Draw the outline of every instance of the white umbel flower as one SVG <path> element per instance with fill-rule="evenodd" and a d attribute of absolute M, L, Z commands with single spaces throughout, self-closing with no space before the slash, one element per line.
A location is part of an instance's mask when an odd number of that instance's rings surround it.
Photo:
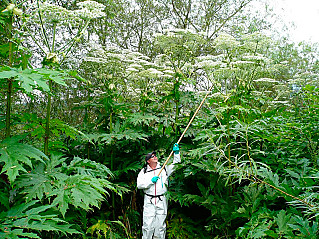
<path fill-rule="evenodd" d="M 77 3 L 77 7 L 78 5 L 80 9 L 75 11 L 81 18 L 89 19 L 93 19 L 103 17 L 107 16 L 106 15 L 103 11 L 105 8 L 106 7 L 102 4 L 94 1 L 87 0 L 89 1 L 85 1 Z"/>

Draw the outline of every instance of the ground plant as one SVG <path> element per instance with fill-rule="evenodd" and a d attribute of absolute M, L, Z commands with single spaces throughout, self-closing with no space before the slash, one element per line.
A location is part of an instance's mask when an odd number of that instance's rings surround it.
<path fill-rule="evenodd" d="M 161 162 L 166 160 L 173 146 L 184 132 L 180 142 L 182 161 L 170 177 L 168 193 L 167 239 L 181 238 L 318 238 L 319 127 L 319 91 L 318 84 L 319 70 L 318 45 L 304 42 L 296 45 L 283 36 L 265 34 L 270 19 L 254 13 L 249 4 L 259 0 L 187 0 L 169 1 L 163 0 L 105 1 L 5 0 L 0 3 L 0 238 L 142 238 L 143 193 L 136 188 L 137 173 L 145 166 L 144 156 L 155 149 Z M 195 111 L 206 96 L 199 111 Z"/>

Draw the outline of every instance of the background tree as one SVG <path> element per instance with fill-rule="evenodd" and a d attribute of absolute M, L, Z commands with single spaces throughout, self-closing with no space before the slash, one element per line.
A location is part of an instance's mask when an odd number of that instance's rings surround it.
<path fill-rule="evenodd" d="M 171 177 L 169 194 L 168 238 L 312 238 L 316 238 L 318 230 L 316 185 L 318 180 L 317 143 L 317 64 L 318 46 L 304 43 L 297 45 L 287 43 L 287 39 L 276 40 L 259 32 L 269 25 L 268 18 L 254 12 L 250 7 L 255 1 L 122 1 L 81 1 L 20 2 L 3 11 L 10 3 L 3 4 L 0 15 L 1 35 L 0 57 L 1 107 L 5 113 L 8 81 L 12 81 L 13 111 L 9 114 L 2 113 L 0 124 L 1 129 L 0 156 L 1 178 L 0 203 L 0 235 L 19 238 L 32 237 L 64 237 L 70 233 L 75 238 L 141 238 L 142 193 L 136 190 L 135 180 L 138 172 L 144 165 L 143 155 L 155 149 L 163 162 L 174 143 L 189 121 L 206 91 L 213 85 L 212 92 L 181 142 L 182 163 Z M 5 137 L 6 115 L 10 115 L 10 137 Z M 49 134 L 45 153 L 39 150 Z"/>

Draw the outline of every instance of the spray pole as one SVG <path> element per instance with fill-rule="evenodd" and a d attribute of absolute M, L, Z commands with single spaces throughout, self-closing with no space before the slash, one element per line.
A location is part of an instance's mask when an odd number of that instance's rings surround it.
<path fill-rule="evenodd" d="M 213 87 L 213 84 L 209 89 L 207 93 L 201 102 L 194 114 L 189 122 L 187 126 L 180 137 L 177 142 L 178 145 L 184 136 L 189 127 L 199 111 L 203 104 L 206 99 L 210 93 Z M 166 165 L 173 154 L 174 153 L 172 150 L 165 162 L 158 174 L 158 176 L 160 175 Z"/>

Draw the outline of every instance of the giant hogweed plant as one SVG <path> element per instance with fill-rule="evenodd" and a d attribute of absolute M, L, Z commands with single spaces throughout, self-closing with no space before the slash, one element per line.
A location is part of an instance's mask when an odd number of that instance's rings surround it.
<path fill-rule="evenodd" d="M 21 172 L 25 173 L 29 171 L 35 163 L 31 161 L 36 161 L 44 163 L 44 159 L 49 159 L 39 150 L 30 145 L 24 144 L 18 141 L 21 139 L 18 137 L 12 137 L 4 140 L 0 143 L 0 162 L 2 167 L 1 174 L 5 174 L 7 176 L 8 182 L 12 184 L 21 173 Z"/>
<path fill-rule="evenodd" d="M 70 213 L 74 215 L 79 214 L 83 211 L 89 211 L 96 207 L 98 208 L 108 195 L 112 191 L 121 196 L 128 189 L 110 182 L 113 175 L 109 169 L 103 165 L 89 160 L 84 160 L 78 157 L 71 160 L 61 156 L 52 155 L 51 158 L 47 158 L 44 154 L 31 146 L 19 145 L 19 150 L 17 150 L 17 142 L 12 142 L 15 139 L 11 137 L 10 142 L 4 141 L 0 157 L 6 163 L 4 168 L 12 187 L 10 191 L 3 190 L 1 193 L 1 198 L 9 198 L 9 202 L 3 201 L 1 207 L 6 208 L 1 215 L 0 219 L 3 223 L 0 234 L 22 236 L 37 238 L 35 232 L 37 231 L 55 231 L 65 233 L 78 233 L 80 232 L 71 228 L 71 224 L 59 218 L 61 214 L 65 218 Z M 80 220 L 78 229 L 84 233 L 86 229 Z M 15 206 L 22 202 L 26 202 L 19 206 Z M 7 169 L 9 162 L 11 167 Z M 10 155 L 11 161 L 7 160 Z M 33 163 L 32 159 L 37 159 Z M 29 234 L 30 230 L 34 232 Z M 9 196 L 11 194 L 17 196 Z"/>
<path fill-rule="evenodd" d="M 284 168 L 280 164 L 275 168 L 265 160 L 271 153 L 264 147 L 271 147 L 273 143 L 262 140 L 262 135 L 271 136 L 265 123 L 255 122 L 256 126 L 250 126 L 234 121 L 229 131 L 224 133 L 230 133 L 235 141 L 230 142 L 230 158 L 226 140 L 222 142 L 223 135 L 219 138 L 215 130 L 205 130 L 197 139 L 201 142 L 201 156 L 204 152 L 206 158 L 196 161 L 197 150 L 192 153 L 191 162 L 185 158 L 184 166 L 177 171 L 177 180 L 174 184 L 169 194 L 170 198 L 184 206 L 195 205 L 207 208 L 211 214 L 211 218 L 205 228 L 212 234 L 224 235 L 235 234 L 236 225 L 243 225 L 236 232 L 237 238 L 262 238 L 268 235 L 276 239 L 280 236 L 290 238 L 316 237 L 318 228 L 316 220 L 306 218 L 308 213 L 313 216 L 317 208 L 315 201 L 316 195 L 309 160 L 289 160 Z M 284 219 L 283 210 L 295 215 L 289 217 L 289 223 Z M 182 184 L 179 180 L 180 172 L 185 176 Z M 301 231 L 300 226 L 304 224 L 307 229 Z M 284 201 L 295 207 L 285 206 Z M 192 192 L 188 192 L 187 188 L 193 188 Z M 197 191 L 194 183 L 194 178 L 197 183 Z M 260 144 L 264 144 L 261 151 Z M 218 231 L 221 227 L 225 231 Z M 178 191 L 183 189 L 183 193 Z"/>
<path fill-rule="evenodd" d="M 62 64 L 70 52 L 75 46 L 78 41 L 87 33 L 87 29 L 90 23 L 94 19 L 103 17 L 106 15 L 103 11 L 105 7 L 104 5 L 94 1 L 89 1 L 77 2 L 76 6 L 79 9 L 70 10 L 54 4 L 37 0 L 37 1 L 30 5 L 28 7 L 26 19 L 23 30 L 25 30 L 30 41 L 36 44 L 41 53 L 44 54 L 43 64 L 52 63 Z M 64 38 L 64 34 L 69 27 L 74 30 L 68 35 L 67 39 Z M 32 34 L 33 29 L 39 29 L 38 34 Z"/>
<path fill-rule="evenodd" d="M 86 160 L 76 157 L 68 164 L 66 163 L 67 158 L 52 155 L 51 159 L 45 164 L 40 164 L 33 170 L 29 173 L 22 175 L 16 183 L 17 187 L 21 189 L 21 193 L 24 193 L 27 201 L 37 199 L 51 204 L 57 207 L 64 217 L 67 211 L 76 208 L 86 210 L 90 210 L 94 207 L 99 207 L 100 204 L 112 190 L 121 196 L 123 192 L 127 191 L 124 187 L 120 187 L 110 182 L 112 175 L 111 171 L 108 168 L 101 164 L 95 163 L 94 161 Z"/>
<path fill-rule="evenodd" d="M 301 160 L 286 159 L 284 167 L 277 163 L 277 167 L 273 169 L 274 161 L 271 165 L 266 159 L 272 154 L 265 147 L 271 147 L 274 139 L 279 140 L 282 145 L 292 141 L 285 141 L 285 137 L 294 138 L 286 133 L 282 133 L 282 136 L 276 137 L 270 141 L 270 137 L 273 133 L 268 132 L 269 128 L 265 122 L 256 122 L 256 127 L 249 126 L 249 130 L 241 123 L 238 122 L 224 133 L 230 134 L 235 141 L 230 142 L 230 152 L 226 142 L 222 143 L 223 134 L 218 134 L 214 131 L 211 135 L 207 129 L 204 134 L 197 139 L 201 140 L 203 136 L 210 140 L 203 143 L 208 146 L 202 148 L 208 156 L 215 158 L 216 162 L 211 165 L 204 162 L 196 165 L 205 171 L 214 166 L 219 174 L 225 176 L 225 183 L 235 185 L 243 183 L 246 184 L 247 180 L 251 181 L 251 187 L 257 183 L 266 186 L 268 200 L 270 205 L 283 208 L 276 204 L 279 197 L 284 197 L 286 201 L 298 208 L 302 208 L 303 211 L 313 215 L 317 207 L 315 201 L 316 194 L 314 190 L 315 181 L 312 178 L 311 168 L 309 167 L 310 161 L 305 159 Z M 260 234 L 264 236 L 268 233 L 275 236 L 278 229 L 265 233 L 270 228 L 264 228 L 262 233 Z M 294 213 L 299 214 L 299 220 L 309 224 L 302 214 L 302 211 Z M 239 210 L 238 218 L 243 217 L 247 209 L 243 208 Z M 284 124 L 286 123 L 280 122 L 284 125 L 276 125 L 268 123 L 268 125 L 274 125 L 278 130 L 285 129 Z M 312 229 L 312 236 L 316 235 L 318 229 Z M 297 151 L 291 149 L 290 154 L 292 154 Z M 297 228 L 297 226 L 291 226 L 290 230 Z M 258 213 L 258 208 L 262 207 L 261 203 L 255 212 Z M 299 235 L 295 230 L 294 232 L 295 237 Z M 285 132 L 290 132 L 287 127 Z M 283 177 L 280 181 L 279 175 Z M 195 195 L 189 198 L 194 199 Z M 300 234 L 299 238 L 302 238 L 302 234 Z M 213 145 L 212 149 L 209 144 Z M 216 136 L 221 135 L 221 137 Z"/>
<path fill-rule="evenodd" d="M 42 205 L 38 200 L 34 200 L 27 203 L 23 203 L 19 205 L 12 206 L 9 210 L 3 210 L 0 214 L 0 220 L 1 224 L 0 229 L 0 238 L 42 238 L 41 233 L 52 232 L 56 235 L 62 235 L 66 236 L 69 234 L 79 234 L 81 233 L 72 227 L 73 225 L 60 218 L 59 212 L 55 209 L 53 205 Z"/>
<path fill-rule="evenodd" d="M 215 45 L 223 54 L 213 56 L 196 58 L 197 64 L 207 76 L 211 78 L 211 83 L 215 85 L 214 91 L 206 110 L 214 119 L 206 121 L 198 131 L 197 137 L 193 141 L 197 147 L 192 153 L 193 159 L 204 155 L 205 159 L 185 165 L 184 175 L 188 177 L 195 175 L 196 181 L 200 181 L 201 172 L 209 175 L 216 171 L 227 187 L 229 201 L 210 192 L 211 182 L 203 179 L 204 183 L 198 184 L 199 193 L 172 193 L 172 199 L 183 205 L 192 203 L 206 207 L 210 210 L 215 220 L 221 220 L 216 224 L 223 225 L 224 230 L 222 234 L 235 233 L 231 226 L 236 218 L 240 219 L 244 225 L 246 220 L 250 221 L 252 216 L 260 214 L 259 208 L 266 208 L 262 203 L 252 204 L 254 211 L 242 206 L 245 203 L 237 198 L 242 194 L 238 190 L 241 184 L 249 184 L 248 192 L 252 190 L 256 184 L 263 185 L 261 191 L 268 190 L 264 200 L 273 207 L 283 209 L 280 198 L 282 198 L 297 208 L 302 205 L 306 211 L 295 211 L 301 222 L 289 227 L 294 236 L 303 237 L 296 228 L 302 224 L 309 225 L 305 212 L 313 215 L 316 208 L 314 189 L 315 182 L 309 170 L 309 159 L 301 159 L 297 165 L 297 156 L 310 157 L 303 149 L 308 148 L 313 159 L 315 146 L 312 142 L 315 136 L 302 133 L 306 128 L 306 124 L 301 126 L 293 114 L 287 113 L 295 110 L 289 99 L 292 93 L 290 85 L 276 78 L 284 64 L 275 65 L 271 59 L 260 54 L 259 44 L 265 43 L 266 49 L 269 42 L 261 42 L 262 38 L 256 40 L 246 45 L 227 35 L 222 35 L 214 41 Z M 266 235 L 275 237 L 282 233 L 279 225 L 275 223 L 273 229 L 265 228 L 261 231 L 255 231 L 250 235 L 243 233 L 242 236 L 261 237 Z M 207 228 L 213 233 L 219 229 L 214 227 L 216 221 L 212 220 Z M 293 125 L 299 128 L 297 136 L 288 129 Z M 314 223 L 310 233 L 313 237 L 317 232 L 316 223 Z M 270 116 L 287 111 L 282 119 Z M 230 210 L 230 200 L 235 204 Z M 214 213 L 213 207 L 220 209 Z M 280 124 L 276 127 L 276 119 Z M 236 216 L 232 213 L 237 210 Z M 300 133 L 305 136 L 299 137 Z"/>
<path fill-rule="evenodd" d="M 30 5 L 24 13 L 16 7 L 18 2 L 14 1 L 13 3 L 8 3 L 8 7 L 0 13 L 6 16 L 9 30 L 8 36 L 9 48 L 8 52 L 9 60 L 8 65 L 11 69 L 5 68 L 1 71 L 5 71 L 4 75 L 1 79 L 6 79 L 8 87 L 7 95 L 6 118 L 6 137 L 10 137 L 11 118 L 12 96 L 14 92 L 14 84 L 19 84 L 29 92 L 33 90 L 31 86 L 38 85 L 47 92 L 47 102 L 45 130 L 44 145 L 44 151 L 47 156 L 49 152 L 50 124 L 52 101 L 52 97 L 51 92 L 55 82 L 59 84 L 65 84 L 57 74 L 49 73 L 46 67 L 52 69 L 61 65 L 70 51 L 85 32 L 91 20 L 105 15 L 102 11 L 104 7 L 103 5 L 93 1 L 87 1 L 78 3 L 79 10 L 71 11 L 53 4 L 45 3 L 38 1 Z M 21 60 L 18 55 L 23 54 L 17 50 L 22 43 L 18 38 L 28 36 L 31 41 L 31 46 L 36 45 L 38 50 L 44 54 L 42 63 L 44 68 L 37 71 L 26 69 L 28 64 L 23 64 L 22 69 L 17 69 L 11 67 Z M 75 35 L 72 35 L 68 41 L 59 41 L 58 34 L 67 28 L 70 24 L 76 26 L 80 27 Z M 38 34 L 31 34 L 32 30 L 39 28 Z M 46 75 L 45 80 L 42 79 L 45 78 L 37 73 L 42 70 L 43 75 Z M 16 15 L 23 16 L 21 20 L 14 17 Z M 14 24 L 14 19 L 22 24 Z M 19 6 L 25 4 L 22 1 Z M 24 36 L 20 33 L 24 31 Z M 0 47 L 6 47 L 6 44 Z M 38 65 L 39 61 L 34 63 Z M 14 81 L 18 78 L 18 82 Z"/>
<path fill-rule="evenodd" d="M 0 162 L 2 166 L 2 170 L 1 173 L 3 178 L 0 182 L 3 190 L 0 191 L 1 202 L 0 207 L 2 210 L 0 217 L 1 224 L 0 233 L 1 237 L 8 238 L 22 238 L 26 237 L 31 238 L 40 238 L 36 232 L 49 231 L 53 231 L 66 234 L 67 233 L 80 233 L 71 227 L 73 226 L 61 219 L 59 214 L 54 205 L 44 204 L 41 203 L 37 200 L 32 200 L 27 203 L 21 198 L 16 185 L 17 179 L 22 175 L 32 171 L 35 165 L 39 163 L 43 164 L 49 160 L 41 151 L 29 145 L 20 143 L 21 138 L 11 137 L 1 142 L 0 157 Z"/>

